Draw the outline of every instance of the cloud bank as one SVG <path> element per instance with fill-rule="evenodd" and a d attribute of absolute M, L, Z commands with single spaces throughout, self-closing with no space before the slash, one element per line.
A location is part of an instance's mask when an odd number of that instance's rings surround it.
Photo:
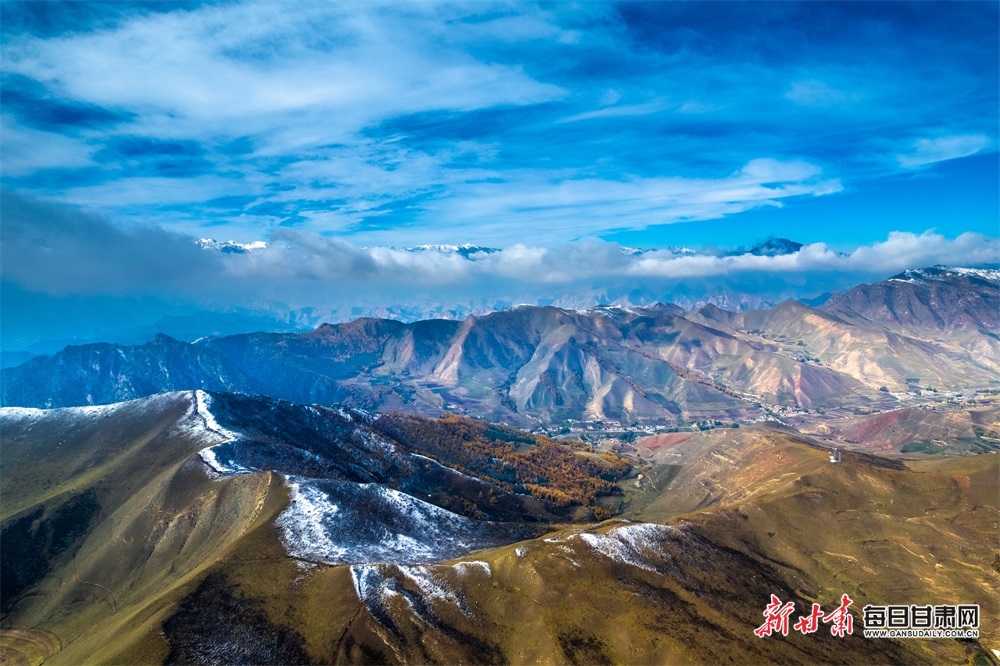
<path fill-rule="evenodd" d="M 792 253 L 767 257 L 749 253 L 722 256 L 683 248 L 640 250 L 593 238 L 544 248 L 520 243 L 503 248 L 458 250 L 450 247 L 406 248 L 387 246 L 360 247 L 347 241 L 296 230 L 275 230 L 265 248 L 231 255 L 199 246 L 195 238 L 149 226 L 126 229 L 73 208 L 29 201 L 12 194 L 3 194 L 2 278 L 26 290 L 55 295 L 132 294 L 172 295 L 192 299 L 221 296 L 249 302 L 263 290 L 274 296 L 294 293 L 313 300 L 307 305 L 322 306 L 330 300 L 372 291 L 422 288 L 465 293 L 488 291 L 499 283 L 561 291 L 575 284 L 629 281 L 637 286 L 658 281 L 755 275 L 773 277 L 838 273 L 881 278 L 906 269 L 938 264 L 972 266 L 1000 262 L 1000 239 L 969 232 L 950 239 L 931 230 L 923 233 L 895 232 L 882 242 L 859 247 L 848 253 L 834 252 L 823 243 L 809 244 Z M 775 165 L 756 166 L 773 172 Z"/>

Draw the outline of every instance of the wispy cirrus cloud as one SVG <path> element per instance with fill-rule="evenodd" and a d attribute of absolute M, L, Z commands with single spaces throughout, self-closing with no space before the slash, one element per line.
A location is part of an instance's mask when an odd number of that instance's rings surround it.
<path fill-rule="evenodd" d="M 818 107 L 816 108 L 839 106 L 860 101 L 863 96 L 858 90 L 844 90 L 835 88 L 823 81 L 811 79 L 793 82 L 790 88 L 784 95 L 786 99 L 807 107 Z"/>
<path fill-rule="evenodd" d="M 540 178 L 543 174 L 529 172 L 513 182 L 483 183 L 466 186 L 463 196 L 441 201 L 437 208 L 437 232 L 444 231 L 445 237 L 459 237 L 467 220 L 476 220 L 479 238 L 491 243 L 510 244 L 523 237 L 523 229 L 532 228 L 532 240 L 543 245 L 598 235 L 607 229 L 610 218 L 618 228 L 640 229 L 659 224 L 714 219 L 763 206 L 780 207 L 783 201 L 794 197 L 827 195 L 841 190 L 840 180 L 823 177 L 821 168 L 805 162 L 785 162 L 762 158 L 751 161 L 733 173 L 716 178 L 632 178 L 620 181 L 596 179 L 568 179 L 546 182 Z M 395 230 L 358 233 L 363 242 L 389 242 Z M 520 220 L 518 225 L 507 224 L 512 217 Z"/>
<path fill-rule="evenodd" d="M 637 104 L 611 105 L 597 109 L 576 114 L 556 121 L 562 123 L 603 118 L 614 118 L 649 115 L 666 109 L 671 106 L 666 100 L 658 99 L 653 101 Z M 679 103 L 676 107 L 682 107 Z"/>
<path fill-rule="evenodd" d="M 910 151 L 897 156 L 899 164 L 905 168 L 910 169 L 918 168 L 939 162 L 971 156 L 989 147 L 993 142 L 989 137 L 983 134 L 955 135 L 920 139 L 914 142 Z"/>
<path fill-rule="evenodd" d="M 4 62 L 3 183 L 7 189 L 92 208 L 118 219 L 163 224 L 179 231 L 253 240 L 289 227 L 369 243 L 531 240 L 536 246 L 689 220 L 704 221 L 850 190 L 908 171 L 991 150 L 996 146 L 997 7 L 984 3 L 949 5 L 895 3 L 886 9 L 814 3 L 740 6 L 723 13 L 697 5 L 589 3 L 578 7 L 524 3 L 298 3 L 293 11 L 274 1 L 75 7 L 54 17 L 28 3 L 6 5 L 1 48 Z M 760 162 L 815 165 L 817 175 L 764 181 L 740 169 Z"/>

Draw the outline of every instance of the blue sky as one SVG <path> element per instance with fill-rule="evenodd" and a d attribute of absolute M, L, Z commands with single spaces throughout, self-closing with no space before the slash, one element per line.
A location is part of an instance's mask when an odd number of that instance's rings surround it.
<path fill-rule="evenodd" d="M 649 247 L 718 243 L 723 233 L 739 244 L 775 234 L 849 247 L 884 239 L 889 231 L 997 234 L 998 5 L 994 3 L 582 3 L 305 3 L 158 4 L 25 2 L 3 4 L 3 185 L 8 191 L 94 210 L 124 224 L 154 224 L 196 236 L 258 241 L 280 227 L 338 237 L 363 245 L 469 242 L 504 247 L 519 242 L 549 246 L 591 236 Z M 976 201 L 956 212 L 956 201 Z"/>
<path fill-rule="evenodd" d="M 52 2 L 0 2 L 0 126 L 4 289 L 56 297 L 140 294 L 193 299 L 212 289 L 211 303 L 292 301 L 307 306 L 349 300 L 361 285 L 400 301 L 417 284 L 436 300 L 498 291 L 500 283 L 541 285 L 532 295 L 505 288 L 510 298 L 551 298 L 575 285 L 631 284 L 752 272 L 785 277 L 841 273 L 840 286 L 915 266 L 1000 262 L 1000 100 L 1000 4 L 993 2 L 706 3 L 354 2 Z M 770 236 L 788 237 L 808 246 L 789 258 L 685 258 L 669 247 L 744 247 Z M 405 254 L 391 249 L 427 244 L 484 244 L 504 251 L 473 260 L 440 252 Z M 194 246 L 197 237 L 268 242 L 266 250 L 222 257 Z M 621 250 L 626 246 L 658 251 L 639 258 Z"/>

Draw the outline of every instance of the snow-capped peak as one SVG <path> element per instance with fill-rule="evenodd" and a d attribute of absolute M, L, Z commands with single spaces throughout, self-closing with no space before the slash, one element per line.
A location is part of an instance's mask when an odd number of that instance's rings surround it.
<path fill-rule="evenodd" d="M 267 247 L 267 243 L 263 241 L 255 241 L 248 243 L 241 243 L 232 240 L 222 241 L 218 241 L 212 238 L 202 238 L 195 241 L 202 249 L 218 251 L 229 254 L 241 254 L 254 251 L 261 250 Z"/>
<path fill-rule="evenodd" d="M 888 279 L 889 281 L 904 282 L 915 284 L 925 284 L 929 282 L 946 280 L 958 276 L 976 277 L 993 282 L 1000 282 L 1000 269 L 984 268 L 948 267 L 939 265 L 929 268 L 909 269 Z"/>
<path fill-rule="evenodd" d="M 460 245 L 436 244 L 426 244 L 413 247 L 403 248 L 409 252 L 437 252 L 443 254 L 457 254 L 467 259 L 476 254 L 490 254 L 501 251 L 499 249 L 475 245 L 468 243 Z"/>

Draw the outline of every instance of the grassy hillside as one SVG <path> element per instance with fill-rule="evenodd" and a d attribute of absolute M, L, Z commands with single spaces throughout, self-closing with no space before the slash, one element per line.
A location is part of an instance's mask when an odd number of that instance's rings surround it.
<path fill-rule="evenodd" d="M 5 663 L 528 663 L 996 663 L 989 649 L 1000 649 L 997 601 L 997 522 L 1000 518 L 1000 457 L 997 453 L 912 462 L 847 451 L 838 465 L 829 463 L 826 451 L 794 432 L 758 427 L 670 436 L 639 444 L 643 477 L 617 480 L 617 500 L 632 521 L 555 526 L 543 536 L 432 564 L 363 564 L 332 566 L 290 557 L 275 519 L 289 504 L 289 492 L 279 476 L 268 471 L 213 478 L 196 452 L 207 444 L 174 424 L 192 408 L 191 397 L 174 393 L 138 410 L 129 405 L 97 415 L 55 422 L 4 420 L 3 497 L 29 496 L 3 520 L 4 567 L 10 552 L 44 552 L 38 571 L 15 570 L 11 575 L 28 575 L 27 592 L 3 613 L 0 652 Z M 980 641 L 863 639 L 860 634 L 860 608 L 867 603 L 979 603 L 983 618 Z M 835 638 L 824 628 L 815 634 L 758 639 L 753 632 L 772 593 L 804 613 L 814 600 L 830 611 L 844 592 L 852 596 L 857 617 L 854 636 Z M 48 456 L 70 460 L 63 471 L 42 467 L 53 478 L 48 487 L 32 475 L 31 461 Z M 511 440 L 508 455 L 545 448 L 523 432 L 500 429 Z M 430 429 L 419 420 L 406 420 L 428 451 Z M 437 432 L 443 462 L 450 438 Z"/>
<path fill-rule="evenodd" d="M 120 644 L 175 603 L 179 589 L 231 553 L 231 549 L 254 525 L 267 523 L 284 503 L 287 495 L 278 478 L 270 474 L 211 479 L 205 472 L 196 451 L 206 444 L 175 427 L 179 418 L 191 408 L 189 394 L 169 394 L 156 399 L 88 413 L 45 419 L 26 414 L 21 429 L 4 422 L 4 473 L 0 482 L 5 511 L 2 536 L 4 587 L 3 628 L 54 635 L 61 650 L 53 658 L 55 663 L 82 663 L 110 644 Z M 39 648 L 22 649 L 24 633 L 5 633 L 3 645 L 37 664 Z"/>

